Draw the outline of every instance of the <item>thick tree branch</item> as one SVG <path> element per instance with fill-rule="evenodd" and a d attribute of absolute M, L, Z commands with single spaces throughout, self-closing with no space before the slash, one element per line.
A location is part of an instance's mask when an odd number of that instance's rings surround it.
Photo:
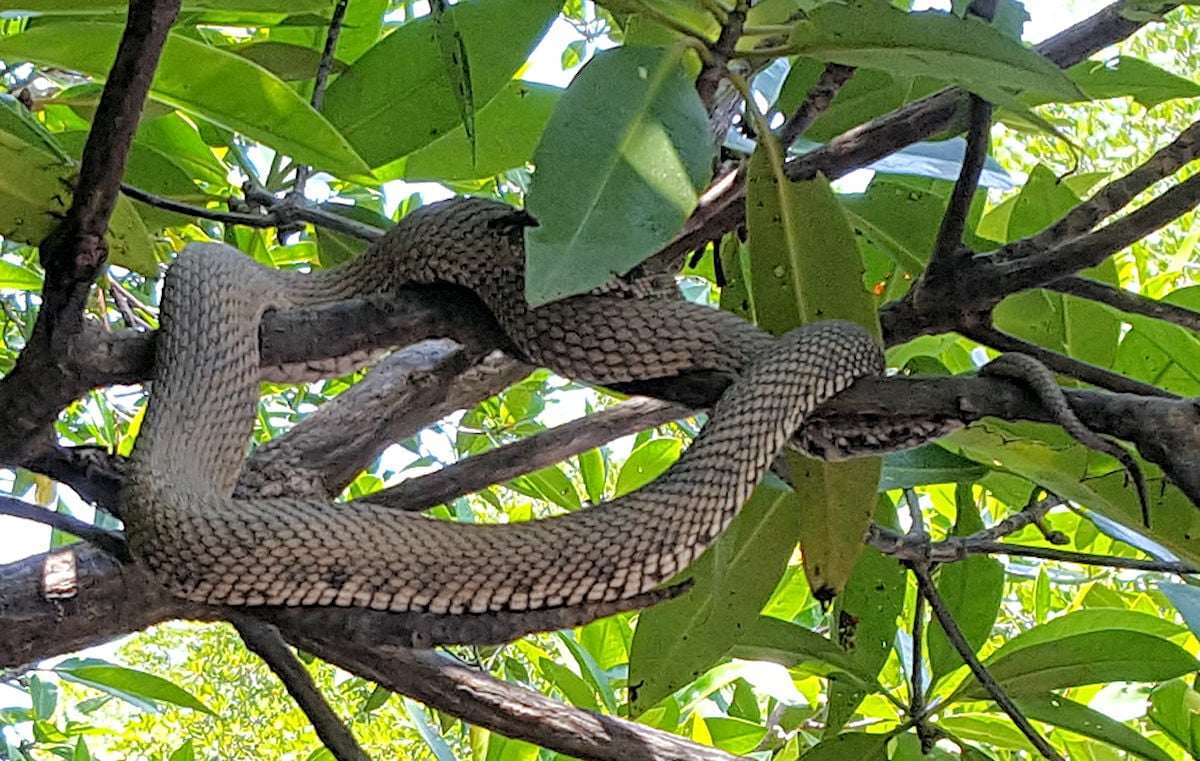
<path fill-rule="evenodd" d="M 32 334 L 14 369 L 0 381 L 0 411 L 33 407 L 45 411 L 43 415 L 19 418 L 20 425 L 10 428 L 0 423 L 0 429 L 10 432 L 0 444 L 0 450 L 11 447 L 24 453 L 37 437 L 43 445 L 49 438 L 48 426 L 62 405 L 54 404 L 56 379 L 66 379 L 65 357 L 72 339 L 79 333 L 88 292 L 107 255 L 105 236 L 132 140 L 166 38 L 179 9 L 180 0 L 133 0 L 129 6 L 127 21 L 114 62 L 98 103 L 95 122 L 105 127 L 89 131 L 71 204 L 64 218 L 38 246 L 45 277 L 39 314 Z"/>
<path fill-rule="evenodd" d="M 728 761 L 734 757 L 659 730 L 567 706 L 525 688 L 508 684 L 467 668 L 438 654 L 382 645 L 369 646 L 322 638 L 320 631 L 302 625 L 284 632 L 289 641 L 351 672 L 482 727 L 584 759 L 706 759 Z M 0 616 L 7 624 L 0 628 L 0 668 L 16 666 L 84 649 L 168 620 L 184 619 L 210 621 L 226 619 L 230 613 L 224 609 L 186 603 L 170 596 L 161 585 L 140 567 L 121 564 L 100 551 L 82 544 L 69 548 L 75 557 L 78 594 L 71 599 L 47 601 L 41 596 L 40 587 L 45 554 L 0 567 Z"/>
<path fill-rule="evenodd" d="M 318 410 L 284 434 L 261 446 L 246 464 L 239 480 L 237 496 L 282 496 L 317 495 L 324 497 L 338 494 L 390 444 L 408 438 L 453 411 L 470 407 L 503 390 L 528 373 L 528 367 L 499 353 L 468 369 L 469 356 L 457 343 L 444 339 L 418 343 L 387 357 L 351 388 L 322 405 Z"/>
<path fill-rule="evenodd" d="M 1195 122 L 1178 135 L 1170 144 L 1160 149 L 1146 161 L 1122 177 L 1106 185 L 1058 221 L 1039 233 L 1008 244 L 995 254 L 998 261 L 1021 259 L 1044 251 L 1088 232 L 1100 222 L 1126 206 L 1139 194 L 1155 183 L 1170 176 L 1200 156 L 1200 122 Z"/>

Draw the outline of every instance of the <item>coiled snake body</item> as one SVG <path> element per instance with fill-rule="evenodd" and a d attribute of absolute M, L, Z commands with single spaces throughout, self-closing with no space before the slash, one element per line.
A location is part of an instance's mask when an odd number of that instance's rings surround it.
<path fill-rule="evenodd" d="M 622 600 L 651 590 L 690 563 L 727 525 L 808 411 L 861 376 L 882 372 L 882 352 L 865 330 L 844 322 L 817 323 L 776 340 L 733 315 L 686 302 L 662 289 L 607 289 L 530 310 L 524 303 L 522 229 L 531 220 L 503 203 L 461 198 L 416 211 L 354 263 L 312 274 L 278 272 L 221 247 L 199 247 L 182 253 L 165 280 L 151 399 L 132 457 L 122 506 L 131 548 L 176 595 L 199 602 L 252 606 L 351 606 L 386 611 L 457 615 L 525 611 Z M 691 447 L 663 476 L 634 493 L 569 515 L 509 525 L 461 525 L 368 505 L 345 506 L 302 499 L 236 500 L 232 496 L 254 420 L 258 394 L 258 328 L 264 310 L 309 305 L 387 291 L 407 283 L 438 281 L 468 286 L 487 303 L 517 348 L 531 361 L 573 378 L 604 385 L 665 377 L 700 368 L 737 375 Z"/>

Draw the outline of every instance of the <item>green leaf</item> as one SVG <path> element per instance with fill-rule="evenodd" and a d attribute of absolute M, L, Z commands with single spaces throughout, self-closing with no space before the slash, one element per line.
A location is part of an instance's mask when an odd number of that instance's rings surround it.
<path fill-rule="evenodd" d="M 550 466 L 510 481 L 508 485 L 521 493 L 531 497 L 546 500 L 569 510 L 578 509 L 582 504 L 575 486 L 559 466 Z"/>
<path fill-rule="evenodd" d="M 992 631 L 1002 599 L 1006 574 L 1003 564 L 994 558 L 977 554 L 958 562 L 940 566 L 935 585 L 971 647 L 977 652 L 987 640 Z M 939 624 L 930 623 L 928 637 L 928 660 L 934 683 L 964 663 Z M 974 502 L 970 485 L 961 485 L 956 491 L 957 517 L 953 535 L 961 537 L 970 535 L 985 528 Z"/>
<path fill-rule="evenodd" d="M 966 483 L 975 481 L 987 474 L 987 467 L 949 451 L 935 442 L 915 448 L 891 453 L 884 456 L 880 491 L 886 491 L 939 483 Z"/>
<path fill-rule="evenodd" d="M 359 710 L 360 713 L 365 714 L 370 713 L 380 708 L 387 703 L 390 698 L 394 693 L 390 690 L 377 684 Z"/>
<path fill-rule="evenodd" d="M 55 14 L 64 13 L 73 15 L 92 13 L 100 14 L 116 12 L 125 13 L 128 8 L 128 0 L 19 0 L 19 2 L 5 4 L 17 11 L 26 11 L 38 14 Z M 271 11 L 278 16 L 280 4 L 274 0 L 185 0 L 182 4 L 183 11 L 192 12 L 199 11 L 254 12 Z M 326 14 L 329 9 L 328 0 L 289 0 L 287 7 L 291 13 Z"/>
<path fill-rule="evenodd" d="M 1172 756 L 1164 751 L 1139 732 L 1130 727 L 1084 705 L 1052 693 L 1038 695 L 1026 695 L 1015 701 L 1028 718 L 1048 723 L 1097 740 L 1151 761 L 1172 761 Z"/>
<path fill-rule="evenodd" d="M 52 669 L 60 678 L 100 690 L 144 710 L 157 711 L 159 702 L 168 703 L 215 716 L 213 712 L 190 693 L 178 686 L 158 676 L 91 658 L 72 658 L 57 665 Z"/>
<path fill-rule="evenodd" d="M 1200 757 L 1200 695 L 1181 679 L 1170 681 L 1158 687 L 1150 693 L 1150 707 L 1147 715 L 1151 722 L 1187 751 L 1193 757 Z"/>
<path fill-rule="evenodd" d="M 42 277 L 32 269 L 0 259 L 0 289 L 11 289 L 33 291 L 39 291 L 42 286 Z"/>
<path fill-rule="evenodd" d="M 1173 583 L 1161 583 L 1157 585 L 1179 612 L 1187 625 L 1194 635 L 1200 638 L 1200 589 L 1190 585 Z"/>
<path fill-rule="evenodd" d="M 29 677 L 29 691 L 32 709 L 32 718 L 36 721 L 47 721 L 51 719 L 56 711 L 58 700 L 58 686 L 35 674 Z"/>
<path fill-rule="evenodd" d="M 537 666 L 545 680 L 562 692 L 568 703 L 573 706 L 599 712 L 601 708 L 594 689 L 582 678 L 566 667 L 549 659 L 541 659 Z"/>
<path fill-rule="evenodd" d="M 871 690 L 882 690 L 874 675 L 865 669 L 859 659 L 820 634 L 799 625 L 766 616 L 759 616 L 745 631 L 730 651 L 730 656 L 735 658 L 770 661 L 792 669 L 823 675 L 836 671 L 845 673 L 861 687 Z"/>
<path fill-rule="evenodd" d="M 7 239 L 37 245 L 56 225 L 70 204 L 72 183 L 78 170 L 53 134 L 30 116 L 24 106 L 8 95 L 0 98 L 0 235 Z M 121 196 L 110 220 L 107 238 L 111 262 L 150 276 L 157 274 L 156 258 L 149 235 L 130 202 Z M 0 276 L 28 282 L 27 277 L 5 267 Z"/>
<path fill-rule="evenodd" d="M 195 755 L 193 741 L 188 739 L 172 752 L 167 761 L 195 761 Z"/>
<path fill-rule="evenodd" d="M 1169 100 L 1180 98 L 1194 98 L 1200 95 L 1200 84 L 1171 73 L 1147 61 L 1127 56 L 1115 56 L 1101 61 L 1089 60 L 1076 65 L 1067 71 L 1068 75 L 1090 99 L 1102 99 L 1128 96 L 1147 109 Z"/>
<path fill-rule="evenodd" d="M 836 601 L 832 611 L 832 625 L 837 629 L 836 643 L 854 658 L 860 672 L 874 676 L 880 673 L 893 648 L 897 629 L 897 618 L 902 610 L 908 575 L 899 563 L 869 547 L 861 555 L 845 588 Z M 830 733 L 841 730 L 868 692 L 859 684 L 835 678 L 830 687 L 827 727 Z M 887 495 L 879 495 L 874 518 L 880 525 L 896 528 L 895 508 Z"/>
<path fill-rule="evenodd" d="M 764 142 L 751 156 L 747 182 L 747 223 L 751 253 L 750 279 L 758 325 L 774 335 L 817 320 L 838 318 L 858 322 L 879 335 L 878 318 L 872 299 L 862 286 L 863 272 L 854 233 L 824 178 L 794 184 L 782 176 L 778 146 Z M 841 463 L 823 462 L 789 451 L 784 456 L 797 492 L 807 495 L 800 539 L 810 586 L 818 600 L 829 601 L 846 583 L 863 548 L 862 537 L 870 520 L 882 466 L 880 457 L 865 457 Z"/>
<path fill-rule="evenodd" d="M 727 529 L 683 574 L 694 579 L 694 586 L 683 596 L 641 612 L 631 648 L 629 668 L 631 714 L 640 714 L 671 693 L 698 678 L 722 658 L 756 620 L 786 568 L 795 546 L 800 500 L 794 492 L 781 492 L 761 484 Z"/>
<path fill-rule="evenodd" d="M 985 661 L 985 665 L 1000 684 L 1014 697 L 1042 693 L 1049 690 L 1115 681 L 1152 682 L 1174 678 L 1197 670 L 1197 660 L 1181 647 L 1163 638 L 1137 631 L 1106 629 L 1070 635 L 1021 647 L 1017 652 L 1002 648 Z M 956 691 L 952 699 L 986 700 L 986 691 L 972 679 Z M 1041 626 L 1052 626 L 1054 620 Z"/>
<path fill-rule="evenodd" d="M 181 110 L 198 115 L 292 156 L 296 160 L 350 179 L 369 179 L 369 169 L 347 141 L 293 89 L 263 68 L 235 54 L 174 33 L 165 45 L 151 90 L 151 97 Z M 0 56 L 7 60 L 21 60 L 78 71 L 103 79 L 108 73 L 124 28 L 123 24 L 72 21 L 32 27 L 19 34 L 0 39 Z"/>
<path fill-rule="evenodd" d="M 541 224 L 526 231 L 527 265 L 526 297 L 533 306 L 594 288 L 640 263 L 674 235 L 695 207 L 698 193 L 711 177 L 713 146 L 704 109 L 682 66 L 684 49 L 624 47 L 599 54 L 580 71 L 554 109 L 533 157 L 537 168 L 527 198 L 527 208 Z"/>
<path fill-rule="evenodd" d="M 992 463 L 995 472 L 1007 471 L 1021 476 L 1064 498 L 1075 502 L 1141 532 L 1141 511 L 1136 492 L 1119 463 L 1076 442 L 1059 428 L 1050 425 L 1026 423 L 1009 423 L 987 419 L 942 438 L 943 444 L 973 460 Z M 1158 469 L 1139 460 L 1150 484 L 1152 527 L 1148 535 L 1183 558 L 1200 559 L 1200 545 L 1191 529 L 1196 509 L 1178 489 L 1161 483 Z"/>
<path fill-rule="evenodd" d="M 427 16 L 405 23 L 364 54 L 328 88 L 324 112 L 372 167 L 381 166 L 433 142 L 463 123 L 459 88 L 445 65 L 434 19 Z M 485 2 L 460 2 L 446 12 L 472 60 L 480 63 L 470 70 L 470 88 L 476 108 L 484 106 L 508 83 L 552 21 L 562 4 L 556 0 L 489 0 Z"/>
<path fill-rule="evenodd" d="M 607 463 L 603 454 L 599 449 L 592 449 L 582 453 L 578 457 L 578 465 L 581 477 L 589 502 L 594 505 L 599 503 L 603 500 L 606 482 Z"/>
<path fill-rule="evenodd" d="M 618 710 L 617 698 L 610 679 L 593 656 L 581 643 L 576 641 L 571 632 L 560 632 L 558 636 L 561 643 L 578 665 L 583 678 L 593 688 L 603 701 L 605 708 L 611 713 L 616 714 Z"/>
<path fill-rule="evenodd" d="M 513 79 L 476 114 L 475 154 L 473 162 L 470 143 L 461 124 L 429 144 L 376 170 L 375 175 L 384 181 L 395 179 L 422 180 L 462 180 L 490 177 L 531 161 L 534 149 L 553 108 L 562 93 L 561 88 Z"/>
<path fill-rule="evenodd" d="M 791 47 L 796 53 L 826 61 L 881 70 L 895 75 L 924 76 L 954 83 L 1000 104 L 1021 93 L 1039 93 L 1063 102 L 1081 99 L 1080 91 L 1060 69 L 1045 58 L 975 17 L 962 18 L 941 12 L 906 13 L 882 0 L 854 0 L 846 3 L 824 4 L 808 15 L 808 19 L 797 24 L 791 36 Z"/>
<path fill-rule="evenodd" d="M 882 761 L 887 758 L 886 749 L 889 735 L 861 733 L 844 733 L 818 743 L 800 756 L 801 761 L 845 761 L 850 758 L 859 761 Z"/>
<path fill-rule="evenodd" d="M 438 730 L 431 725 L 423 707 L 408 697 L 403 697 L 402 700 L 406 711 L 413 724 L 437 761 L 456 761 L 456 756 Z"/>
<path fill-rule="evenodd" d="M 665 471 L 679 458 L 682 447 L 680 440 L 671 438 L 650 439 L 634 449 L 621 467 L 617 480 L 614 495 L 619 496 L 629 493 L 654 480 Z"/>
<path fill-rule="evenodd" d="M 72 761 L 92 761 L 92 756 L 87 746 L 83 736 L 78 736 L 72 754 Z"/>
<path fill-rule="evenodd" d="M 1158 616 L 1122 608 L 1087 608 L 1074 611 L 1037 626 L 1027 629 L 1010 639 L 984 662 L 989 663 L 998 658 L 1011 656 L 1027 647 L 1051 643 L 1070 636 L 1105 631 L 1124 631 L 1135 632 L 1158 638 L 1167 638 L 1179 636 L 1185 632 L 1184 627 Z"/>
<path fill-rule="evenodd" d="M 738 754 L 747 754 L 756 749 L 766 734 L 766 728 L 760 724 L 737 718 L 716 716 L 703 718 L 715 746 L 731 753 Z"/>
<path fill-rule="evenodd" d="M 475 160 L 476 150 L 475 115 L 475 103 L 471 80 L 469 58 L 463 37 L 455 22 L 455 17 L 448 12 L 445 0 L 430 0 L 430 17 L 433 22 L 446 74 L 452 85 L 457 102 L 463 127 L 469 146 L 472 164 Z"/>

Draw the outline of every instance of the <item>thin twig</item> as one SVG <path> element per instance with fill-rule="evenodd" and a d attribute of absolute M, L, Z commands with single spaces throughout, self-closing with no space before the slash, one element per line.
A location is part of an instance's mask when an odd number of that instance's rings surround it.
<path fill-rule="evenodd" d="M 1178 575 L 1188 575 L 1200 573 L 1200 569 L 1183 562 L 1126 558 L 1065 550 L 1000 542 L 972 541 L 968 538 L 962 540 L 963 547 L 961 551 L 969 555 L 988 554 L 1002 554 L 1086 565 L 1132 570 L 1167 573 Z"/>
<path fill-rule="evenodd" d="M 309 720 L 318 736 L 337 761 L 370 761 L 369 757 L 357 742 L 349 728 L 339 719 L 317 688 L 309 673 L 274 626 L 245 615 L 236 614 L 230 619 L 249 650 L 259 656 L 276 675 Z"/>
<path fill-rule="evenodd" d="M 1142 315 L 1180 326 L 1195 331 L 1200 331 L 1200 312 L 1147 297 L 1121 288 L 1080 276 L 1071 276 L 1051 282 L 1047 287 L 1056 291 L 1110 306 L 1126 313 Z"/>
<path fill-rule="evenodd" d="M 430 474 L 412 479 L 363 497 L 363 501 L 410 511 L 424 510 L 452 499 L 537 470 L 607 443 L 618 437 L 650 428 L 692 414 L 687 410 L 671 403 L 645 398 L 634 398 L 610 408 L 471 457 Z"/>
<path fill-rule="evenodd" d="M 829 106 L 841 89 L 857 71 L 854 67 L 833 63 L 827 63 L 819 79 L 810 89 L 796 110 L 785 122 L 779 130 L 778 139 L 786 151 L 795 142 Z"/>
<path fill-rule="evenodd" d="M 726 76 L 728 64 L 741 37 L 749 4 L 747 0 L 738 0 L 734 8 L 727 14 L 718 37 L 709 47 L 710 55 L 704 64 L 696 81 L 696 89 L 708 112 L 712 113 L 716 104 L 716 97 L 722 81 Z"/>
<path fill-rule="evenodd" d="M 924 619 L 925 615 L 924 598 L 918 595 L 914 607 L 912 630 L 912 655 L 910 672 L 911 690 L 908 712 L 915 725 L 917 733 L 923 748 L 932 746 L 936 739 L 929 733 L 929 726 L 924 716 L 926 708 L 923 679 L 923 657 Z M 915 545 L 929 546 L 929 536 L 926 529 L 917 494 L 913 489 L 905 489 L 904 494 L 910 515 L 910 527 L 906 535 L 909 542 Z"/>
<path fill-rule="evenodd" d="M 1017 727 L 1043 756 L 1054 761 L 1066 761 L 1060 755 L 1027 719 L 1005 691 L 976 656 L 974 649 L 966 639 L 933 582 L 929 563 L 915 561 L 906 563 L 917 579 L 919 592 L 928 602 L 931 609 L 950 642 L 989 696 L 1010 718 Z"/>
<path fill-rule="evenodd" d="M 260 192 L 248 191 L 248 196 L 267 209 L 264 213 L 224 211 L 178 201 L 143 190 L 127 184 L 122 184 L 122 192 L 131 198 L 151 206 L 178 213 L 227 224 L 240 225 L 259 229 L 292 226 L 298 221 L 306 222 L 362 240 L 373 241 L 383 236 L 386 231 L 359 222 L 307 202 L 286 204 L 264 189 Z"/>
<path fill-rule="evenodd" d="M 1200 156 L 1200 120 L 1187 127 L 1168 145 L 1162 148 L 1140 165 L 1122 177 L 1104 186 L 1085 201 L 1072 208 L 1063 218 L 1041 232 L 1008 244 L 996 254 L 1000 260 L 1012 260 L 1023 258 L 1075 238 L 1091 230 L 1101 221 L 1127 205 L 1140 193 L 1155 183 L 1171 175 Z"/>
<path fill-rule="evenodd" d="M 0 514 L 6 515 L 45 524 L 55 529 L 75 536 L 97 547 L 115 557 L 124 560 L 129 558 L 129 552 L 123 535 L 119 532 L 103 529 L 69 515 L 32 505 L 11 497 L 0 495 Z"/>
<path fill-rule="evenodd" d="M 337 0 L 332 13 L 322 55 L 317 68 L 312 96 L 310 102 L 315 111 L 322 111 L 328 78 L 332 70 L 337 45 L 349 0 Z M 305 188 L 311 169 L 308 165 L 300 164 L 297 168 L 294 182 L 290 197 L 297 200 L 304 198 Z"/>

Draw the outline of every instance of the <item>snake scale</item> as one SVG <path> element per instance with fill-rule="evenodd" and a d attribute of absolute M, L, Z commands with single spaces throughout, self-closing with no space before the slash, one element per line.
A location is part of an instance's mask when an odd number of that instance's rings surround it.
<path fill-rule="evenodd" d="M 222 246 L 192 246 L 180 255 L 165 277 L 150 399 L 123 491 L 123 514 L 131 549 L 175 595 L 197 602 L 243 606 L 336 606 L 421 614 L 486 614 L 535 611 L 637 598 L 688 566 L 726 526 L 809 411 L 862 376 L 883 372 L 882 350 L 864 329 L 846 322 L 819 322 L 775 339 L 736 316 L 685 301 L 665 286 L 612 287 L 531 309 L 524 302 L 523 230 L 533 219 L 499 202 L 458 198 L 415 211 L 355 261 L 313 274 L 275 271 Z M 569 377 L 601 385 L 675 376 L 699 368 L 736 375 L 693 444 L 665 474 L 633 493 L 571 514 L 515 524 L 457 524 L 361 503 L 352 506 L 302 499 L 235 499 L 232 495 L 253 426 L 259 391 L 259 322 L 264 311 L 319 304 L 429 282 L 454 283 L 477 292 L 525 359 Z"/>

